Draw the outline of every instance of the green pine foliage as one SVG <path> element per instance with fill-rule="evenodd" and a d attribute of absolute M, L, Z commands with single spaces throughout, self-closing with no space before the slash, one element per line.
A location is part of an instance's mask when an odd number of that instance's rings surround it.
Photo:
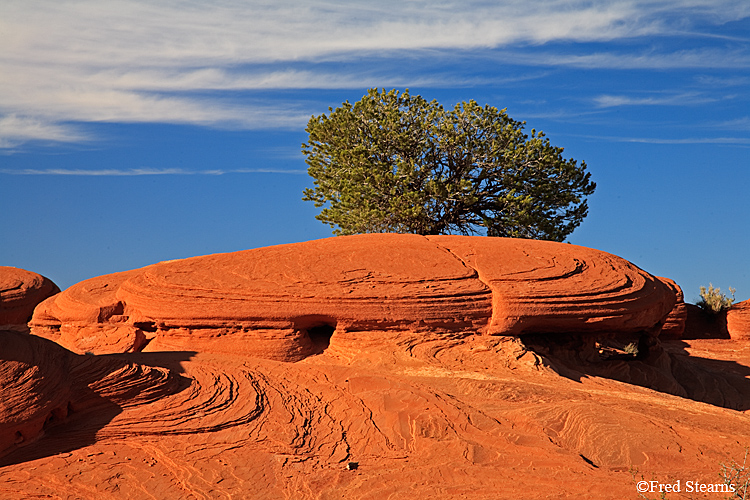
<path fill-rule="evenodd" d="M 563 241 L 582 221 L 588 211 L 586 197 L 594 192 L 596 185 L 590 179 L 585 163 L 563 158 L 563 149 L 552 145 L 542 132 L 524 133 L 525 122 L 512 120 L 504 110 L 470 101 L 459 104 L 447 111 L 438 103 L 404 92 L 370 89 L 362 99 L 354 104 L 347 102 L 325 114 L 311 118 L 306 129 L 310 139 L 301 146 L 315 187 L 305 189 L 303 199 L 324 208 L 316 218 L 330 225 L 338 235 L 379 232 L 394 232 L 424 234 L 481 234 Z"/>

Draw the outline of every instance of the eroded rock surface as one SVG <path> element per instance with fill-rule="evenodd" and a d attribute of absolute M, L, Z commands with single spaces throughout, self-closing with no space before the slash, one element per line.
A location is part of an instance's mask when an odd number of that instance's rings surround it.
<path fill-rule="evenodd" d="M 175 261 L 84 281 L 36 307 L 32 330 L 79 351 L 131 353 L 81 356 L 33 335 L 0 331 L 0 450 L 0 495 L 3 499 L 52 498 L 172 499 L 193 498 L 313 499 L 328 498 L 535 499 L 564 498 L 611 500 L 637 497 L 636 482 L 643 479 L 672 484 L 678 479 L 714 484 L 722 462 L 741 460 L 750 436 L 746 413 L 750 410 L 750 344 L 737 340 L 658 340 L 659 332 L 672 322 L 680 290 L 670 280 L 656 278 L 618 257 L 586 248 L 547 242 L 493 238 L 360 235 Z"/>
<path fill-rule="evenodd" d="M 429 236 L 429 240 L 450 251 L 478 273 L 478 277 L 490 287 L 493 293 L 493 315 L 487 331 L 492 334 L 515 335 L 524 333 L 569 332 L 636 332 L 650 330 L 658 336 L 658 329 L 675 304 L 676 292 L 674 282 L 652 276 L 624 259 L 598 250 L 561 243 L 536 240 L 451 236 Z"/>
<path fill-rule="evenodd" d="M 623 259 L 607 253 L 568 244 L 531 240 L 453 236 L 424 236 L 395 234 L 369 234 L 326 239 L 167 262 L 81 282 L 38 306 L 31 324 L 33 333 L 56 341 L 74 351 L 99 353 L 170 350 L 230 351 L 268 359 L 295 361 L 317 353 L 329 345 L 342 353 L 356 344 L 356 332 L 399 330 L 448 333 L 487 333 L 495 335 L 517 335 L 528 332 L 650 332 L 655 336 L 676 302 L 675 288 L 669 281 L 656 278 Z M 231 347 L 223 340 L 231 337 Z"/>
<path fill-rule="evenodd" d="M 392 331 L 362 333 L 361 352 L 345 360 L 328 351 L 295 364 L 231 354 L 162 352 L 99 356 L 65 356 L 88 360 L 100 370 L 86 371 L 94 382 L 96 411 L 71 413 L 61 424 L 45 429 L 46 435 L 9 455 L 0 467 L 0 497 L 10 500 L 33 498 L 129 499 L 236 498 L 270 499 L 373 498 L 448 500 L 454 498 L 531 499 L 566 498 L 608 500 L 637 497 L 634 483 L 642 478 L 673 484 L 676 478 L 715 484 L 721 461 L 742 460 L 744 443 L 750 442 L 747 414 L 591 375 L 561 376 L 548 361 L 525 349 L 519 338 Z M 750 349 L 744 342 L 730 341 L 673 341 L 666 348 L 698 358 L 718 372 L 736 371 L 738 384 L 732 389 L 747 401 Z M 163 392 L 157 397 L 139 399 L 143 384 L 130 385 L 126 372 L 111 364 L 126 362 L 133 367 L 166 367 L 190 382 L 180 390 Z M 117 401 L 104 420 L 100 415 L 105 401 Z M 624 361 L 612 361 L 612 369 L 624 370 Z M 703 376 L 694 361 L 691 376 Z"/>
<path fill-rule="evenodd" d="M 36 273 L 13 267 L 0 266 L 0 326 L 5 328 L 23 326 L 30 320 L 35 307 L 44 300 L 60 291 L 58 287 L 50 280 Z"/>

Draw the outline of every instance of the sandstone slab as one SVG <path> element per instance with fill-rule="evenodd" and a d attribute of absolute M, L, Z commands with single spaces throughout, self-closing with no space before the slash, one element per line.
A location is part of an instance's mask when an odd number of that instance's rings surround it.
<path fill-rule="evenodd" d="M 38 306 L 31 324 L 32 333 L 54 340 L 74 351 L 95 353 L 170 350 L 225 351 L 284 361 L 299 360 L 345 341 L 356 345 L 356 332 L 393 330 L 472 334 L 513 335 L 562 332 L 615 334 L 648 331 L 655 336 L 676 302 L 676 292 L 671 282 L 653 276 L 621 258 L 597 250 L 554 242 L 499 238 L 389 234 L 368 234 L 326 239 L 160 263 L 140 269 L 86 280 Z"/>
<path fill-rule="evenodd" d="M 750 442 L 747 415 L 750 388 L 744 376 L 750 365 L 750 346 L 741 341 L 668 341 L 664 346 L 695 367 L 688 378 L 709 381 L 714 376 L 737 375 L 727 381 L 744 410 L 733 410 L 591 375 L 576 379 L 561 375 L 524 348 L 519 338 L 499 336 L 469 336 L 460 338 L 439 333 L 361 331 L 366 349 L 349 361 L 324 353 L 294 364 L 230 354 L 161 352 L 98 356 L 62 355 L 90 363 L 85 371 L 76 370 L 74 380 L 87 380 L 100 400 L 85 399 L 96 411 L 74 411 L 34 442 L 14 450 L 0 466 L 0 496 L 4 499 L 52 498 L 111 499 L 251 498 L 255 499 L 384 498 L 401 499 L 426 498 L 531 499 L 565 498 L 608 500 L 638 497 L 636 482 L 642 480 L 717 483 L 721 464 L 743 457 L 745 443 Z M 151 399 L 140 396 L 152 385 L 143 383 L 146 368 L 166 367 L 190 382 L 182 391 L 152 391 Z M 100 402 L 116 402 L 114 413 Z M 125 359 L 130 370 L 114 369 Z M 163 378 L 152 377 L 155 390 Z M 102 408 L 110 412 L 102 421 Z"/>

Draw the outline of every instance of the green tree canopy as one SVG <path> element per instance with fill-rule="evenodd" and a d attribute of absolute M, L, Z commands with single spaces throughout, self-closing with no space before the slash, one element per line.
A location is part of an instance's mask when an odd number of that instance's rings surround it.
<path fill-rule="evenodd" d="M 532 129 L 530 136 L 524 133 L 525 122 L 514 121 L 504 111 L 488 105 L 480 106 L 474 101 L 462 102 L 447 112 L 439 103 L 403 92 L 370 89 L 364 97 L 353 105 L 347 102 L 325 114 L 311 117 L 306 129 L 310 139 L 301 147 L 316 187 L 305 189 L 303 199 L 324 208 L 316 218 L 330 225 L 336 234 L 383 232 L 430 234 L 481 234 L 562 241 L 581 223 L 588 210 L 585 197 L 593 193 L 596 186 L 590 179 L 585 163 L 563 158 L 563 148 L 553 147 L 543 133 Z"/>

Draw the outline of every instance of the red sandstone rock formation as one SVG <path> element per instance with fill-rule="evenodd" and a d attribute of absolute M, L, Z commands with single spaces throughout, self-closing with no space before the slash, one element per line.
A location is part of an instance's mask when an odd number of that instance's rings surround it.
<path fill-rule="evenodd" d="M 188 259 L 87 280 L 44 302 L 35 310 L 33 329 L 79 351 L 144 351 L 124 354 L 77 355 L 41 337 L 0 331 L 0 456 L 0 498 L 165 499 L 196 498 L 310 499 L 329 498 L 451 499 L 455 498 L 612 500 L 638 497 L 637 481 L 715 484 L 721 463 L 741 459 L 750 438 L 746 412 L 750 411 L 750 343 L 736 340 L 658 340 L 642 334 L 645 329 L 655 336 L 674 307 L 679 288 L 610 254 L 565 244 L 493 238 L 362 235 Z M 611 349 L 635 339 L 643 352 L 590 357 L 576 347 Z M 613 343 L 596 347 L 600 334 Z"/>
<path fill-rule="evenodd" d="M 702 338 L 725 339 L 730 337 L 727 331 L 727 311 L 722 311 L 718 313 L 708 312 L 702 308 L 694 304 L 686 304 L 687 317 L 682 338 L 687 339 L 697 339 Z"/>
<path fill-rule="evenodd" d="M 726 313 L 726 321 L 728 333 L 732 339 L 739 339 L 746 340 L 750 339 L 750 299 L 733 305 Z"/>
<path fill-rule="evenodd" d="M 530 332 L 629 333 L 649 330 L 655 335 L 676 301 L 672 283 L 656 278 L 614 255 L 578 246 L 537 240 L 451 236 L 428 237 L 398 234 L 369 234 L 328 239 L 167 262 L 81 282 L 38 306 L 31 324 L 33 333 L 52 339 L 76 352 L 90 351 L 96 353 L 168 350 L 231 351 L 269 359 L 298 360 L 321 351 L 335 328 L 331 347 L 344 352 L 356 343 L 356 332 L 398 330 L 455 333 L 487 333 L 495 335 L 517 335 Z M 231 347 L 221 339 L 231 337 Z"/>
<path fill-rule="evenodd" d="M 36 306 L 45 299 L 59 292 L 59 288 L 50 280 L 38 274 L 13 267 L 0 266 L 0 327 L 10 327 L 25 326 L 30 319 Z"/>
<path fill-rule="evenodd" d="M 493 293 L 493 315 L 489 327 L 490 334 L 515 335 L 523 333 L 592 332 L 614 333 L 635 332 L 652 329 L 663 321 L 674 305 L 676 299 L 673 281 L 654 277 L 619 257 L 589 248 L 547 241 L 515 239 L 450 236 L 432 236 L 428 239 L 452 253 L 468 266 L 476 270 L 480 279 L 489 286 Z"/>
<path fill-rule="evenodd" d="M 0 434 L 6 442 L 20 428 L 27 441 L 0 460 L 0 498 L 11 500 L 34 498 L 126 499 L 235 498 L 262 499 L 373 498 L 446 500 L 456 498 L 528 499 L 565 498 L 608 500 L 638 497 L 635 483 L 643 479 L 672 484 L 677 480 L 716 484 L 721 463 L 742 458 L 750 433 L 747 423 L 748 385 L 743 375 L 750 364 L 750 346 L 734 340 L 671 341 L 672 356 L 693 357 L 717 373 L 736 372 L 734 401 L 742 404 L 739 412 L 595 376 L 562 376 L 547 367 L 547 361 L 525 350 L 518 338 L 492 336 L 454 336 L 424 332 L 361 332 L 362 349 L 349 360 L 323 353 L 295 364 L 219 353 L 145 353 L 99 356 L 77 356 L 34 336 L 11 336 L 19 362 L 0 357 L 0 373 L 16 373 L 0 379 L 0 389 L 23 373 L 32 374 L 33 384 L 12 386 L 13 401 L 0 412 Z M 65 408 L 66 401 L 73 401 L 72 410 L 33 442 L 34 434 L 56 408 Z M 188 381 L 174 390 L 161 390 L 177 371 Z M 9 406 L 19 406 L 27 419 L 8 419 Z M 59 368 L 66 364 L 76 368 L 64 379 Z M 626 370 L 621 360 L 612 364 Z"/>

